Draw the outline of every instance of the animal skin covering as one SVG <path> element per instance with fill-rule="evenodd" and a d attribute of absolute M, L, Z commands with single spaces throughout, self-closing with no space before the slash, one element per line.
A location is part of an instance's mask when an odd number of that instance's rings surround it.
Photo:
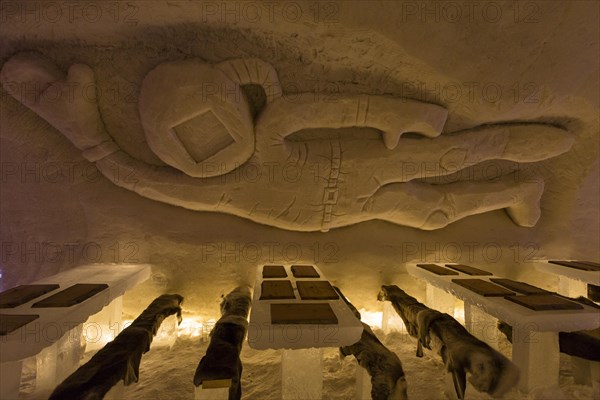
<path fill-rule="evenodd" d="M 126 328 L 113 340 L 96 353 L 87 363 L 80 367 L 59 385 L 55 389 L 49 399 L 54 400 L 62 400 L 66 399 L 75 400 L 90 400 L 103 399 L 106 394 L 119 380 L 123 380 L 126 386 L 139 380 L 139 367 L 143 353 L 148 351 L 153 338 L 165 318 L 176 313 L 180 323 L 181 321 L 181 304 L 184 298 L 177 294 L 159 296 Z"/>
<path fill-rule="evenodd" d="M 469 382 L 480 392 L 485 392 L 495 397 L 500 397 L 518 383 L 520 373 L 517 366 L 497 351 L 473 336 L 457 321 L 451 316 L 429 308 L 412 297 L 396 286 L 383 286 L 378 299 L 390 301 L 405 324 L 410 335 L 418 339 L 417 357 L 422 357 L 422 347 L 436 350 L 443 360 L 447 370 L 452 376 L 457 397 L 463 400 L 466 387 L 466 372 L 470 374 Z"/>

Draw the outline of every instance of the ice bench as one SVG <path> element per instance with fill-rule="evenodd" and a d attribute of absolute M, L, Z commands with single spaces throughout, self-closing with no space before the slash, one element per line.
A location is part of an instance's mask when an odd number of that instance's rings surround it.
<path fill-rule="evenodd" d="M 598 296 L 589 296 L 591 286 L 592 292 L 596 290 L 600 284 L 600 264 L 588 261 L 568 260 L 551 260 L 547 261 L 539 261 L 534 264 L 534 268 L 539 271 L 555 275 L 559 278 L 558 292 L 563 295 L 571 297 L 587 296 L 598 303 Z M 600 363 L 572 355 L 573 373 L 575 383 L 595 386 L 596 393 L 600 393 Z"/>
<path fill-rule="evenodd" d="M 85 321 L 94 321 L 94 335 L 116 335 L 115 329 L 119 329 L 122 299 L 123 294 L 129 289 L 149 278 L 151 273 L 151 265 L 113 264 L 92 264 L 74 268 L 23 286 L 39 285 L 49 290 L 26 290 L 19 295 L 20 290 L 15 288 L 0 293 L 0 377 L 2 382 L 0 398 L 14 399 L 18 397 L 23 361 L 30 357 L 36 357 L 36 392 L 43 392 L 51 390 L 79 366 L 79 361 L 84 349 L 82 345 L 83 325 Z"/>
<path fill-rule="evenodd" d="M 549 260 L 551 261 L 540 261 L 534 263 L 534 268 L 541 272 L 557 275 L 559 279 L 559 283 L 558 292 L 566 296 L 573 297 L 586 296 L 588 291 L 587 284 L 598 286 L 600 285 L 600 264 L 586 261 Z"/>
<path fill-rule="evenodd" d="M 257 271 L 248 331 L 248 345 L 255 349 L 282 349 L 282 399 L 322 399 L 322 377 L 323 373 L 322 348 L 329 347 L 341 347 L 351 345 L 359 341 L 363 331 L 363 325 L 340 297 L 317 267 L 304 265 L 258 267 Z"/>
<path fill-rule="evenodd" d="M 489 280 L 499 278 L 492 275 L 473 275 L 451 268 L 439 267 L 453 272 L 441 275 L 416 265 L 407 265 L 407 270 L 410 275 L 426 282 L 429 301 L 442 306 L 438 311 L 447 312 L 448 304 L 454 304 L 454 297 L 463 300 L 465 305 L 465 324 L 475 336 L 487 342 L 492 342 L 498 337 L 497 320 L 501 320 L 513 326 L 512 361 L 519 366 L 521 372 L 520 389 L 527 392 L 536 387 L 558 385 L 559 367 L 559 345 L 558 336 L 559 332 L 569 332 L 594 329 L 600 327 L 600 316 L 596 309 L 581 304 L 576 309 L 535 311 L 515 302 L 526 298 Z M 455 279 L 477 279 L 504 290 L 499 290 L 496 296 L 484 296 L 454 282 Z M 505 295 L 509 296 L 513 301 L 506 299 Z M 448 263 L 448 267 L 456 267 Z M 513 292 L 513 296 L 506 292 Z"/>

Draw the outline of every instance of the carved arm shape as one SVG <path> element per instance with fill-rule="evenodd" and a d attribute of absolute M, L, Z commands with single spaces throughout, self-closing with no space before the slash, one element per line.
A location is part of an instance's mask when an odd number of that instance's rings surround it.
<path fill-rule="evenodd" d="M 0 81 L 7 92 L 47 121 L 69 139 L 112 182 L 147 198 L 192 210 L 228 213 L 266 225 L 296 231 L 322 231 L 376 219 L 425 230 L 438 229 L 468 216 L 503 209 L 518 226 L 533 227 L 541 216 L 540 201 L 545 185 L 542 177 L 528 181 L 508 176 L 496 181 L 455 181 L 445 184 L 424 183 L 421 179 L 443 177 L 488 160 L 509 160 L 515 162 L 534 162 L 558 156 L 571 148 L 575 137 L 560 127 L 534 122 L 510 122 L 491 124 L 441 135 L 448 111 L 442 106 L 393 96 L 343 94 L 331 99 L 312 93 L 283 94 L 275 69 L 269 64 L 258 59 L 232 60 L 213 65 L 194 59 L 162 63 L 149 72 L 142 83 L 139 106 L 141 120 L 150 149 L 168 166 L 153 166 L 135 159 L 118 147 L 107 131 L 100 114 L 94 90 L 95 78 L 91 68 L 80 64 L 72 65 L 66 75 L 48 59 L 36 53 L 18 53 L 5 63 L 0 73 Z M 242 85 L 258 85 L 265 90 L 266 104 L 254 120 Z M 358 140 L 344 129 L 372 128 L 380 132 L 381 138 Z M 327 131 L 322 140 L 296 141 L 292 134 L 307 130 Z M 247 165 L 258 169 L 258 179 L 250 181 L 239 178 Z M 72 87 L 86 87 L 87 96 L 73 95 Z M 292 180 L 287 174 L 292 166 Z"/>

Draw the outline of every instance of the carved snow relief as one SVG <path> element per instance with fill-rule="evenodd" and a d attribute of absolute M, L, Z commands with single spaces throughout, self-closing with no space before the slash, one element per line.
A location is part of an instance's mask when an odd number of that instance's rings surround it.
<path fill-rule="evenodd" d="M 94 86 L 94 70 L 82 64 L 72 65 L 66 76 L 49 60 L 36 53 L 22 53 L 14 56 L 3 65 L 0 78 L 6 91 L 58 129 L 110 180 L 147 198 L 194 210 L 228 213 L 270 226 L 299 231 L 322 231 L 376 219 L 426 230 L 437 229 L 470 215 L 503 209 L 518 226 L 533 227 L 540 217 L 540 201 L 544 188 L 543 180 L 520 181 L 511 176 L 488 182 L 462 181 L 444 184 L 423 183 L 422 178 L 445 176 L 487 160 L 508 160 L 516 162 L 534 162 L 557 156 L 569 150 L 573 143 L 573 136 L 563 129 L 540 123 L 504 123 L 441 135 L 448 112 L 441 106 L 408 99 L 376 95 L 339 95 L 333 100 L 310 92 L 283 96 L 275 68 L 258 59 L 232 60 L 213 65 L 195 59 L 163 63 L 148 73 L 142 84 L 139 108 L 142 123 L 150 149 L 169 166 L 161 167 L 150 165 L 133 158 L 118 147 L 107 131 L 95 100 L 68 96 L 72 84 Z M 243 91 L 246 84 L 264 89 L 265 105 L 253 118 L 252 105 Z M 357 128 L 379 132 L 379 136 L 356 136 Z"/>

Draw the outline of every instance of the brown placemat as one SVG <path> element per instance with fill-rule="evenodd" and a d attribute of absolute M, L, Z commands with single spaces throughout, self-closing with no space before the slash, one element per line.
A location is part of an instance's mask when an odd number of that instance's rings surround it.
<path fill-rule="evenodd" d="M 493 274 L 487 271 L 466 265 L 462 264 L 445 264 L 446 267 L 462 272 L 469 275 L 479 275 L 488 276 L 493 275 Z"/>
<path fill-rule="evenodd" d="M 289 280 L 269 280 L 261 282 L 261 293 L 260 300 L 283 299 L 295 299 L 292 285 Z"/>
<path fill-rule="evenodd" d="M 534 294 L 550 294 L 551 292 L 532 285 L 526 283 L 503 278 L 490 278 L 490 281 L 496 283 L 516 292 L 527 295 Z"/>
<path fill-rule="evenodd" d="M 0 308 L 13 308 L 26 303 L 40 296 L 59 288 L 59 284 L 36 284 L 32 285 L 21 285 L 10 289 L 0 293 Z"/>
<path fill-rule="evenodd" d="M 417 267 L 424 269 L 437 275 L 459 275 L 457 272 L 443 267 L 436 264 L 417 264 Z"/>
<path fill-rule="evenodd" d="M 262 276 L 264 278 L 286 278 L 287 274 L 283 265 L 266 265 L 263 267 Z"/>
<path fill-rule="evenodd" d="M 299 278 L 319 278 L 320 276 L 313 266 L 309 265 L 293 265 L 291 268 L 294 277 Z"/>
<path fill-rule="evenodd" d="M 594 263 L 589 262 L 567 261 L 555 260 L 551 260 L 547 262 L 554 264 L 572 268 L 585 271 L 600 271 L 600 266 L 597 266 L 593 265 Z"/>
<path fill-rule="evenodd" d="M 500 286 L 499 286 L 487 281 L 479 279 L 452 279 L 452 282 L 457 284 L 485 297 L 505 296 L 509 295 L 513 295 L 517 294 Z"/>
<path fill-rule="evenodd" d="M 338 319 L 328 303 L 277 303 L 271 305 L 271 324 L 338 324 Z"/>
<path fill-rule="evenodd" d="M 297 281 L 296 283 L 300 296 L 302 300 L 334 300 L 339 299 L 339 296 L 328 281 L 319 281 L 310 280 L 306 281 Z"/>
<path fill-rule="evenodd" d="M 584 308 L 582 305 L 551 294 L 534 294 L 536 295 L 514 296 L 505 296 L 506 299 L 520 305 L 536 311 L 557 310 L 575 310 Z"/>
<path fill-rule="evenodd" d="M 595 262 L 589 261 L 588 261 L 576 260 L 578 261 L 574 261 L 574 262 L 596 268 L 598 270 L 600 270 L 600 264 Z"/>
<path fill-rule="evenodd" d="M 39 315 L 16 315 L 0 314 L 0 336 L 8 335 L 10 333 L 31 322 L 39 318 Z"/>
<path fill-rule="evenodd" d="M 35 303 L 30 307 L 35 308 L 64 307 L 69 307 L 81 303 L 108 288 L 108 284 L 76 284 L 55 294 Z"/>

